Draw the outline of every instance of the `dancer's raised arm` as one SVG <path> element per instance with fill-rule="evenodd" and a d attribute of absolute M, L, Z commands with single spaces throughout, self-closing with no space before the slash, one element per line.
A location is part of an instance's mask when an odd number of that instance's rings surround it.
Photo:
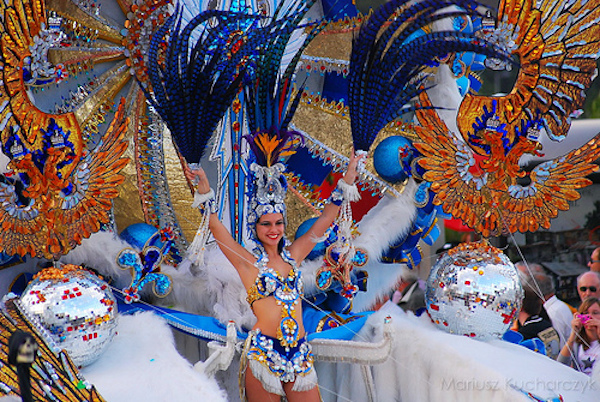
<path fill-rule="evenodd" d="M 254 265 L 255 257 L 232 237 L 231 233 L 219 219 L 216 207 L 216 203 L 214 191 L 211 188 L 206 174 L 202 168 L 194 169 L 185 164 L 184 173 L 187 179 L 193 183 L 197 183 L 195 197 L 194 206 L 201 208 L 209 208 L 210 212 L 209 228 L 218 245 L 226 257 L 238 271 L 245 285 L 247 280 L 253 279 L 253 277 L 246 278 L 244 271 Z"/>
<path fill-rule="evenodd" d="M 357 155 L 353 152 L 351 156 L 345 173 L 342 179 L 339 180 L 337 186 L 332 193 L 320 216 L 308 231 L 292 243 L 289 247 L 290 252 L 298 262 L 303 261 L 315 246 L 315 239 L 321 238 L 335 220 L 337 216 L 344 199 L 348 199 L 352 201 L 356 200 L 360 197 L 357 189 L 355 183 L 357 176 L 357 168 L 358 164 L 366 155 Z"/>

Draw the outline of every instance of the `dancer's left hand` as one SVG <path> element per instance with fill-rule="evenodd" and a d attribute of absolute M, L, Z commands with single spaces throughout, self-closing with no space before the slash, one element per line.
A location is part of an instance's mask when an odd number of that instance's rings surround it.
<path fill-rule="evenodd" d="M 353 149 L 352 155 L 351 154 L 347 169 L 345 173 L 343 178 L 345 182 L 351 185 L 354 184 L 357 177 L 357 165 L 367 156 L 364 154 L 356 155 Z"/>

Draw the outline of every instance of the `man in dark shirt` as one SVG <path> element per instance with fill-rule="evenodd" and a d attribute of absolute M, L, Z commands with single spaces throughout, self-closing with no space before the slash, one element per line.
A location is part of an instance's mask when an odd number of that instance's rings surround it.
<path fill-rule="evenodd" d="M 527 283 L 524 287 L 525 295 L 522 307 L 518 317 L 518 331 L 524 338 L 524 340 L 535 338 L 541 339 L 546 348 L 546 355 L 555 359 L 560 351 L 559 346 L 559 336 L 549 320 L 545 319 L 540 316 L 543 304 L 543 299 L 541 295 L 537 295 L 533 289 Z"/>

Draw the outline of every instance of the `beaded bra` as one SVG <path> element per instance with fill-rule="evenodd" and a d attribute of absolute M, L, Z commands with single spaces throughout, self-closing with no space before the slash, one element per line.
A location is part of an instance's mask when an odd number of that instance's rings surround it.
<path fill-rule="evenodd" d="M 285 279 L 278 272 L 271 268 L 267 267 L 268 258 L 264 252 L 255 264 L 259 271 L 255 282 L 248 290 L 247 301 L 251 305 L 256 301 L 270 296 L 274 296 L 278 305 L 281 305 L 282 310 L 281 314 L 282 318 L 277 333 L 277 338 L 286 351 L 291 347 L 297 346 L 299 335 L 299 326 L 296 320 L 296 315 L 295 306 L 298 304 L 303 293 L 303 283 L 301 277 L 301 273 L 297 269 L 295 261 L 285 248 L 281 255 L 285 262 L 289 263 L 292 268 Z"/>

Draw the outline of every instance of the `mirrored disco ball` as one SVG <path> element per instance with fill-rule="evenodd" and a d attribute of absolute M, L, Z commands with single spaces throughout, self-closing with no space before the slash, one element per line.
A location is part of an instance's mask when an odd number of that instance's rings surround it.
<path fill-rule="evenodd" d="M 426 297 L 427 309 L 434 323 L 447 332 L 482 339 L 500 338 L 509 329 L 521 308 L 523 292 L 516 268 L 501 251 L 485 242 L 464 243 L 448 251 L 432 269 L 427 282 Z"/>
<path fill-rule="evenodd" d="M 115 335 L 117 321 L 117 307 L 115 298 L 108 284 L 92 273 L 74 265 L 66 265 L 60 268 L 47 268 L 37 274 L 24 291 L 18 303 L 19 307 L 32 321 L 46 332 L 59 350 L 64 348 L 77 366 L 86 366 L 98 359 Z"/>

